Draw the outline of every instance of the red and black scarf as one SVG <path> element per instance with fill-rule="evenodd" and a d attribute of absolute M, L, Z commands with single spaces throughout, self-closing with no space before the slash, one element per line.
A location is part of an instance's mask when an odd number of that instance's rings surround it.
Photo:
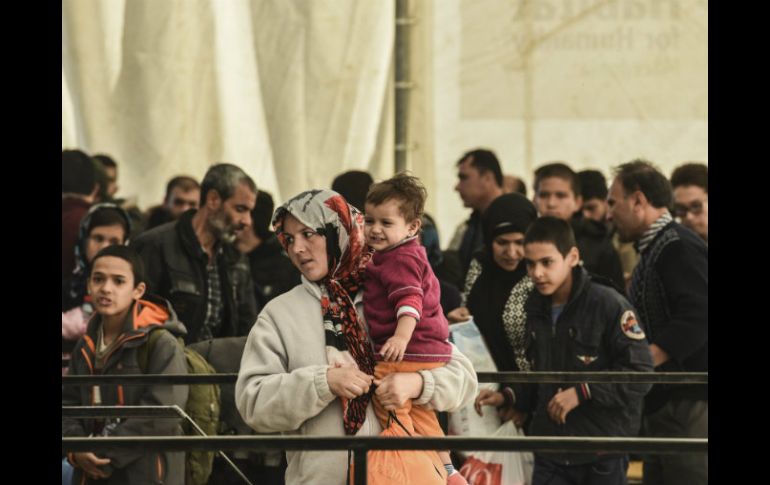
<path fill-rule="evenodd" d="M 363 232 L 363 215 L 354 207 L 348 204 L 342 196 L 331 190 L 314 190 L 301 193 L 277 209 L 273 221 L 278 238 L 283 247 L 287 249 L 287 243 L 281 231 L 285 214 L 290 214 L 302 223 L 325 237 L 330 272 L 323 279 L 317 282 L 321 290 L 321 310 L 325 327 L 326 345 L 332 346 L 341 351 L 349 351 L 361 371 L 373 376 L 375 362 L 372 346 L 361 318 L 356 310 L 353 300 L 363 284 L 364 268 L 371 258 L 373 252 L 365 246 Z M 342 399 L 343 409 L 343 423 L 346 434 L 353 435 L 361 428 L 366 416 L 366 409 L 372 397 L 373 388 L 367 393 L 352 400 Z"/>

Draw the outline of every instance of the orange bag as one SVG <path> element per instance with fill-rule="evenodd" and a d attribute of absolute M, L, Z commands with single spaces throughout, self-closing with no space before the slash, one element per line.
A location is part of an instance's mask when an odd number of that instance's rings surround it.
<path fill-rule="evenodd" d="M 445 485 L 447 478 L 446 471 L 436 451 L 432 450 L 372 450 L 367 453 L 367 485 L 406 485 L 410 484 L 431 485 Z M 379 436 L 405 437 L 412 435 L 401 425 L 397 418 L 391 414 L 387 427 L 381 432 Z M 353 484 L 354 470 L 352 462 L 350 468 L 350 484 Z"/>

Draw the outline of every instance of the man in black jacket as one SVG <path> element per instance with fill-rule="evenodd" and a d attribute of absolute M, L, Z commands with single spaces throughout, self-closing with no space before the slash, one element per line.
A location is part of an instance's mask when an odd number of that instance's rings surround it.
<path fill-rule="evenodd" d="M 651 352 L 656 370 L 664 372 L 708 372 L 708 247 L 696 233 L 674 221 L 668 209 L 673 201 L 670 182 L 649 162 L 636 160 L 617 167 L 608 197 L 610 219 L 615 223 L 621 241 L 634 241 L 641 258 L 633 273 L 629 296 L 647 329 Z M 642 431 L 646 436 L 708 438 L 708 387 L 700 385 L 655 385 L 646 397 Z M 707 453 L 696 454 L 652 455 L 645 458 L 643 475 L 645 484 L 706 484 L 708 480 Z"/>
<path fill-rule="evenodd" d="M 132 244 L 143 258 L 147 271 L 147 280 L 150 291 L 166 298 L 171 302 L 188 331 L 186 344 L 211 338 L 247 335 L 257 316 L 258 312 L 248 261 L 233 245 L 237 233 L 251 227 L 251 211 L 256 203 L 256 186 L 251 178 L 239 167 L 229 164 L 217 164 L 208 169 L 201 185 L 200 210 L 190 209 L 176 221 L 159 226 L 139 236 Z"/>

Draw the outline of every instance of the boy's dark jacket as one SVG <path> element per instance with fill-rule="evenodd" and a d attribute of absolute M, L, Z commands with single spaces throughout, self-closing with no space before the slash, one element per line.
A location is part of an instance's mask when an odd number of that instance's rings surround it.
<path fill-rule="evenodd" d="M 175 337 L 187 334 L 184 325 L 177 320 L 175 312 L 166 300 L 149 295 L 133 304 L 121 334 L 116 340 L 121 343 L 106 359 L 101 374 L 141 374 L 136 357 L 136 349 L 147 341 L 150 330 L 160 327 L 167 329 L 158 339 L 148 360 L 147 374 L 187 374 L 187 365 L 182 349 Z M 184 469 L 185 457 L 183 452 L 150 452 L 138 448 L 99 452 L 97 456 L 109 458 L 111 462 L 108 468 L 112 470 L 111 478 L 97 482 L 112 485 L 130 485 L 150 484 L 183 485 L 185 476 Z M 62 436 L 84 436 L 105 434 L 113 437 L 138 436 L 183 435 L 179 419 L 146 419 L 130 418 L 120 421 L 108 420 L 103 427 L 94 420 L 62 419 Z M 155 385 L 141 386 L 100 385 L 101 405 L 177 405 L 184 409 L 188 396 L 188 386 Z M 95 350 L 98 340 L 98 330 L 101 317 L 97 314 L 89 322 L 86 333 L 76 344 L 70 363 L 70 375 L 94 375 Z M 94 386 L 62 386 L 62 406 L 93 405 Z M 82 470 L 76 467 L 73 484 L 89 483 L 89 478 L 81 482 Z"/>
<path fill-rule="evenodd" d="M 612 287 L 610 283 L 578 266 L 572 272 L 573 280 L 571 294 L 553 328 L 552 324 L 551 299 L 534 290 L 525 304 L 529 342 L 528 353 L 535 371 L 624 371 L 653 372 L 652 360 L 641 322 L 635 333 L 629 328 L 624 334 L 621 323 L 634 324 L 628 315 L 636 315 L 629 302 Z M 636 436 L 639 431 L 643 397 L 650 390 L 651 384 L 606 383 L 574 384 L 536 384 L 535 399 L 527 403 L 516 403 L 518 409 L 534 411 L 529 434 L 541 436 Z M 548 404 L 559 389 L 565 390 L 575 386 L 580 403 L 566 415 L 566 424 L 556 424 L 549 416 L 547 410 Z M 555 454 L 547 454 L 549 459 L 566 464 L 587 463 L 598 460 L 597 454 Z"/>

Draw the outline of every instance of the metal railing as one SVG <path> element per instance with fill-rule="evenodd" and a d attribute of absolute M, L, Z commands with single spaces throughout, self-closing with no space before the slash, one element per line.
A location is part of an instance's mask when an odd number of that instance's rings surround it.
<path fill-rule="evenodd" d="M 190 422 L 200 436 L 93 438 L 62 438 L 62 451 L 89 451 L 142 446 L 147 449 L 185 451 L 217 451 L 246 483 L 251 483 L 223 451 L 247 448 L 253 451 L 292 450 L 350 450 L 353 454 L 355 484 L 366 484 L 367 454 L 368 450 L 422 450 L 451 449 L 455 450 L 559 452 L 572 453 L 599 452 L 653 452 L 657 454 L 707 452 L 708 439 L 676 438 L 542 437 L 440 437 L 413 437 L 405 438 L 344 436 L 340 437 L 285 436 L 207 436 L 179 406 L 75 406 L 62 408 L 62 416 L 72 418 L 98 418 L 121 417 L 148 418 L 182 418 Z M 478 382 L 519 383 L 569 383 L 592 382 L 675 384 L 708 385 L 708 372 L 667 373 L 629 372 L 478 372 Z M 234 384 L 238 374 L 223 374 L 193 375 L 184 374 L 164 375 L 126 375 L 62 376 L 62 385 L 77 385 L 120 384 L 125 386 L 155 384 L 178 385 L 203 384 Z"/>
<path fill-rule="evenodd" d="M 708 372 L 703 372 L 477 372 L 478 382 L 519 383 L 580 383 L 584 382 L 593 383 L 642 383 L 665 384 L 692 384 L 701 385 L 708 384 Z M 174 374 L 152 375 L 148 374 L 130 375 L 68 375 L 62 377 L 62 385 L 89 385 L 119 383 L 123 385 L 171 384 L 175 385 L 188 384 L 232 384 L 236 382 L 238 374 L 234 373 L 226 374 Z"/>
<path fill-rule="evenodd" d="M 169 406 L 62 406 L 62 417 L 75 418 L 150 418 L 181 418 L 187 421 L 201 437 L 209 437 L 199 426 L 183 409 L 176 405 Z M 217 453 L 247 485 L 253 485 L 240 469 L 221 449 L 214 449 Z M 63 451 L 90 451 L 92 450 L 65 449 L 64 440 L 69 438 L 63 438 Z M 144 439 L 153 437 L 134 437 Z M 98 439 L 92 437 L 88 440 Z"/>
<path fill-rule="evenodd" d="M 520 451 L 576 453 L 597 452 L 676 454 L 681 453 L 704 453 L 708 451 L 708 439 L 688 438 L 623 438 L 601 437 L 536 437 L 528 436 L 506 437 L 414 437 L 346 436 L 326 437 L 304 436 L 207 436 L 198 428 L 203 436 L 137 437 L 98 437 L 80 438 L 62 437 L 62 452 L 99 451 L 141 447 L 146 450 L 189 451 L 216 451 L 225 456 L 223 450 L 249 449 L 255 451 L 290 450 L 323 451 L 336 450 L 351 450 L 354 458 L 354 479 L 356 484 L 366 484 L 367 470 L 367 452 L 371 450 L 439 450 Z M 110 406 L 96 407 L 79 406 L 62 408 L 62 416 L 72 418 L 100 418 L 117 417 L 174 418 L 188 416 L 177 406 Z M 241 474 L 247 484 L 249 480 Z"/>

